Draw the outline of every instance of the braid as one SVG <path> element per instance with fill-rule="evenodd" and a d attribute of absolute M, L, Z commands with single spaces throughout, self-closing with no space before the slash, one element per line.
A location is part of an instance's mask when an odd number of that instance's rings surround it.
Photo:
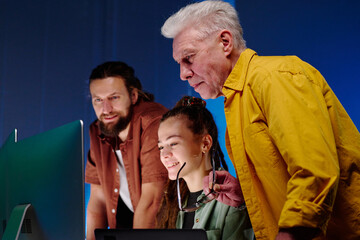
<path fill-rule="evenodd" d="M 222 166 L 224 169 L 228 170 L 228 168 L 222 151 L 218 142 L 218 132 L 216 124 L 212 115 L 210 111 L 206 107 L 206 102 L 200 98 L 185 96 L 180 100 L 178 101 L 174 108 L 162 116 L 161 122 L 162 122 L 171 117 L 179 116 L 183 116 L 187 117 L 188 121 L 188 127 L 194 134 L 198 135 L 202 135 L 207 133 L 212 137 L 213 143 L 210 152 L 215 151 L 214 156 L 216 170 L 217 169 Z"/>
<path fill-rule="evenodd" d="M 176 229 L 176 223 L 177 217 L 179 210 L 177 199 L 176 181 L 168 180 L 168 181 L 164 188 L 165 189 L 164 193 L 164 197 L 162 199 L 156 218 L 156 227 L 162 229 Z M 179 178 L 180 182 L 180 186 L 181 198 L 184 199 L 189 195 L 189 190 L 184 180 Z"/>
<path fill-rule="evenodd" d="M 208 134 L 212 137 L 213 143 L 210 152 L 211 156 L 214 157 L 215 169 L 219 169 L 221 166 L 228 171 L 228 168 L 224 158 L 224 155 L 218 142 L 218 132 L 216 124 L 212 115 L 206 108 L 206 102 L 199 98 L 185 96 L 179 101 L 174 108 L 163 115 L 161 122 L 162 122 L 171 117 L 183 117 L 187 118 L 187 127 L 196 135 Z M 177 217 L 179 210 L 177 199 L 176 181 L 169 180 L 165 188 L 164 196 L 157 214 L 157 228 L 175 228 Z M 188 196 L 189 192 L 186 183 L 183 179 L 180 179 L 180 186 L 181 198 L 184 199 Z"/>
<path fill-rule="evenodd" d="M 214 141 L 214 147 L 213 151 L 215 151 L 215 168 L 218 169 L 221 167 L 222 167 L 227 171 L 228 171 L 228 167 L 224 157 L 224 155 L 220 146 L 217 140 L 215 143 Z"/>

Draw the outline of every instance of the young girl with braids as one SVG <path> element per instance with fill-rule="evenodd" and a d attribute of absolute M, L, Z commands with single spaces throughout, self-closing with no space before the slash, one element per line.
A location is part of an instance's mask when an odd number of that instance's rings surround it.
<path fill-rule="evenodd" d="M 161 160 L 168 171 L 169 180 L 166 189 L 157 217 L 157 226 L 160 228 L 200 228 L 205 230 L 209 239 L 232 239 L 236 240 L 249 239 L 255 239 L 246 208 L 244 204 L 235 207 L 227 205 L 217 200 L 210 201 L 217 196 L 213 189 L 206 192 L 203 191 L 204 182 L 209 181 L 207 176 L 210 176 L 210 181 L 214 180 L 214 184 L 209 184 L 214 186 L 216 182 L 217 177 L 221 175 L 221 171 L 227 170 L 227 166 L 225 161 L 224 156 L 218 143 L 218 135 L 217 128 L 211 113 L 205 107 L 205 102 L 198 98 L 190 97 L 186 96 L 181 99 L 173 109 L 162 116 L 158 132 L 160 155 Z"/>

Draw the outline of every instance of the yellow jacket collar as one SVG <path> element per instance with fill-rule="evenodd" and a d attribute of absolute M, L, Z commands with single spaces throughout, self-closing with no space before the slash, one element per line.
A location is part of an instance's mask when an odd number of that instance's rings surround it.
<path fill-rule="evenodd" d="M 238 91 L 242 91 L 244 87 L 246 77 L 249 64 L 253 56 L 257 55 L 257 53 L 249 48 L 244 51 L 241 54 L 237 62 L 232 70 L 232 71 L 226 80 L 224 85 L 223 88 L 223 92 L 226 96 L 227 89 L 235 90 Z"/>

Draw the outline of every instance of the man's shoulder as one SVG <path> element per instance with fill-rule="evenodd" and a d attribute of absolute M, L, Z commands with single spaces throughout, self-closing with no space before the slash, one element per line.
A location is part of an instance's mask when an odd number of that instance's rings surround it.
<path fill-rule="evenodd" d="M 161 116 L 169 110 L 161 104 L 160 103 L 152 102 L 140 102 L 139 104 L 135 106 L 134 111 L 134 119 L 141 118 L 153 118 Z"/>
<path fill-rule="evenodd" d="M 90 132 L 98 132 L 99 131 L 98 120 L 97 119 L 95 120 L 91 123 L 89 128 L 90 130 Z"/>
<path fill-rule="evenodd" d="M 302 66 L 304 63 L 300 58 L 294 55 L 274 56 L 263 56 L 255 55 L 251 60 L 249 64 L 249 70 L 258 70 L 262 72 L 266 73 L 274 71 L 288 71 L 293 72 L 293 71 L 297 72 L 302 70 Z"/>

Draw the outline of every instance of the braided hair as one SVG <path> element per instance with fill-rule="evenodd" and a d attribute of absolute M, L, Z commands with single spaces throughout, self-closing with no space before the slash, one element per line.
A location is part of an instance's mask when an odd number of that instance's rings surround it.
<path fill-rule="evenodd" d="M 196 135 L 201 135 L 208 134 L 212 137 L 213 143 L 209 152 L 214 156 L 215 170 L 222 166 L 226 171 L 228 168 L 223 153 L 218 142 L 218 132 L 216 124 L 212 115 L 206 108 L 206 102 L 200 98 L 185 96 L 180 100 L 178 101 L 174 108 L 163 115 L 161 122 L 163 122 L 172 117 L 185 117 L 187 120 L 187 127 Z M 166 189 L 157 216 L 157 228 L 175 228 L 177 217 L 179 210 L 177 203 L 176 185 L 176 181 L 168 180 L 165 189 Z M 189 193 L 186 183 L 183 179 L 180 179 L 180 190 L 182 199 L 186 199 Z"/>

